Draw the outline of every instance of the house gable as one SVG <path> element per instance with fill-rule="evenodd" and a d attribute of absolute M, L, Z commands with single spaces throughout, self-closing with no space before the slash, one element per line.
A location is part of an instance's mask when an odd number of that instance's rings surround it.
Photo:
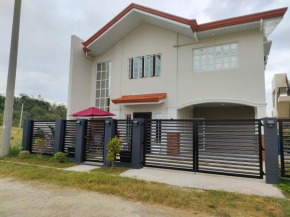
<path fill-rule="evenodd" d="M 104 54 L 109 49 L 143 23 L 145 23 L 189 37 L 198 41 L 199 38 L 204 38 L 214 36 L 250 30 L 259 29 L 264 32 L 265 38 L 272 32 L 282 19 L 288 8 L 283 8 L 264 12 L 231 18 L 199 25 L 197 24 L 196 20 L 187 19 L 135 4 L 131 4 L 106 25 L 95 34 L 83 43 L 85 52 L 90 52 L 90 56 L 96 56 Z"/>

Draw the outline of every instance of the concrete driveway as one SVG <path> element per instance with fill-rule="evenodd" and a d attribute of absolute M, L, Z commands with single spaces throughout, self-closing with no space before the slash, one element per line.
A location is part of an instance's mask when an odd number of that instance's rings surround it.
<path fill-rule="evenodd" d="M 189 172 L 183 171 L 164 169 L 152 168 L 147 167 L 138 170 L 136 169 L 132 169 L 125 172 L 121 174 L 121 176 L 135 178 L 150 181 L 162 182 L 167 184 L 184 187 L 201 188 L 199 189 L 218 190 L 240 193 L 245 194 L 250 194 L 262 196 L 266 196 L 280 198 L 286 198 L 279 189 L 270 184 L 266 184 L 264 180 L 260 179 L 247 178 L 227 176 L 223 175 L 216 175 L 210 174 Z"/>
<path fill-rule="evenodd" d="M 3 217 L 56 217 L 60 216 L 65 217 L 77 217 L 81 216 L 86 217 L 124 217 L 146 217 L 185 216 L 204 216 L 206 215 L 193 214 L 187 213 L 169 208 L 145 205 L 141 203 L 126 201 L 113 196 L 109 196 L 96 193 L 79 190 L 65 189 L 50 185 L 33 185 L 29 182 L 15 181 L 6 178 L 4 179 L 0 178 L 0 216 Z"/>

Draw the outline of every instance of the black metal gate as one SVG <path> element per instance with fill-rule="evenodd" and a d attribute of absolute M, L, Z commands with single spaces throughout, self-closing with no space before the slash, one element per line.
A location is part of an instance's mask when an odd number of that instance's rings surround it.
<path fill-rule="evenodd" d="M 65 123 L 65 131 L 64 148 L 64 153 L 66 153 L 68 157 L 73 158 L 75 157 L 75 153 L 76 135 L 76 130 L 77 126 L 76 124 L 76 120 L 66 120 Z"/>
<path fill-rule="evenodd" d="M 85 154 L 84 159 L 85 161 L 96 162 L 103 162 L 104 143 L 105 131 L 105 121 L 103 120 L 88 120 L 87 126 L 87 130 L 86 135 L 87 133 L 86 139 Z"/>
<path fill-rule="evenodd" d="M 54 144 L 55 128 L 55 122 L 53 121 L 33 121 L 33 129 L 32 142 L 31 153 L 37 153 L 45 155 L 53 155 Z"/>
<path fill-rule="evenodd" d="M 168 168 L 186 170 L 194 170 L 195 156 L 193 145 L 194 141 L 194 129 L 192 120 L 145 120 L 144 125 L 145 136 L 144 137 L 144 165 L 164 168 Z"/>
<path fill-rule="evenodd" d="M 250 119 L 252 120 L 145 120 L 144 127 L 145 127 L 144 144 L 144 165 L 147 166 L 186 170 L 219 174 L 231 175 L 258 178 L 263 178 L 262 155 L 261 124 L 261 120 Z"/>
<path fill-rule="evenodd" d="M 258 178 L 263 178 L 262 157 L 261 123 L 261 120 L 206 120 L 202 121 L 199 121 L 198 128 L 198 166 L 197 171 L 202 172 L 249 177 Z"/>
<path fill-rule="evenodd" d="M 284 120 L 280 119 L 278 121 L 279 130 L 280 146 L 280 168 L 281 176 L 284 177 L 290 177 L 290 120 L 288 119 Z"/>
<path fill-rule="evenodd" d="M 121 148 L 122 148 L 120 153 L 117 157 L 116 161 L 119 162 L 131 163 L 132 155 L 132 140 L 133 124 L 133 120 L 116 120 L 116 136 L 121 139 Z"/>

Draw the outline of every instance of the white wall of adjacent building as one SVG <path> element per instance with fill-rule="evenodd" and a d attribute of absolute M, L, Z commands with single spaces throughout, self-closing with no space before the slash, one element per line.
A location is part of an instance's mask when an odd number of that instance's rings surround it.
<path fill-rule="evenodd" d="M 110 111 L 116 114 L 118 118 L 125 118 L 125 114 L 133 114 L 133 112 L 152 112 L 152 118 L 155 118 L 155 114 L 161 114 L 163 118 L 194 118 L 194 105 L 202 103 L 229 103 L 233 104 L 253 107 L 253 112 L 255 117 L 260 118 L 266 115 L 266 109 L 264 74 L 264 65 L 263 34 L 259 31 L 249 31 L 219 36 L 215 36 L 200 40 L 201 42 L 176 48 L 172 45 L 189 43 L 195 40 L 190 38 L 149 25 L 144 23 L 119 42 L 103 55 L 96 57 L 94 61 L 87 59 L 82 49 L 82 40 L 72 35 L 70 75 L 68 105 L 68 115 L 91 106 L 95 106 L 96 78 L 96 64 L 109 61 L 112 62 L 111 92 L 111 99 L 118 98 L 124 95 L 131 95 L 157 93 L 167 93 L 167 98 L 165 102 L 157 105 L 116 105 L 111 102 Z M 233 69 L 218 70 L 205 72 L 193 72 L 193 49 L 227 44 L 229 43 L 236 43 L 238 48 L 238 67 Z M 129 69 L 128 58 L 148 55 L 152 54 L 161 54 L 161 75 L 153 77 L 143 78 L 129 79 Z"/>

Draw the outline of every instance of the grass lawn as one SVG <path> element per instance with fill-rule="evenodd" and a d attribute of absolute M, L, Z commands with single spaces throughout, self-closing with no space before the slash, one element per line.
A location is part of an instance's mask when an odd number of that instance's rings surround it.
<path fill-rule="evenodd" d="M 277 185 L 277 186 L 283 193 L 286 197 L 290 199 L 290 178 L 280 178 L 280 184 Z"/>
<path fill-rule="evenodd" d="M 12 147 L 17 145 L 21 145 L 22 139 L 22 130 L 24 129 L 20 129 L 17 127 L 12 127 L 11 138 L 11 145 Z M 1 138 L 2 138 L 2 125 L 0 128 L 0 138 Z M 1 139 L 0 139 L 0 146 L 1 144 Z"/>
<path fill-rule="evenodd" d="M 125 168 L 113 170 L 114 172 L 108 168 L 99 169 L 89 173 L 67 171 L 50 168 L 44 168 L 32 165 L 23 165 L 0 161 L 0 177 L 13 177 L 20 180 L 24 180 L 35 181 L 39 183 L 49 183 L 67 187 L 87 190 L 117 196 L 127 200 L 144 202 L 150 204 L 162 205 L 185 210 L 194 213 L 194 212 L 226 217 L 231 216 L 290 216 L 290 201 L 286 199 L 279 199 L 249 195 L 245 195 L 212 190 L 203 190 L 177 187 L 155 182 L 148 182 L 131 178 L 123 177 L 118 176 L 119 170 L 125 170 Z"/>
<path fill-rule="evenodd" d="M 121 167 L 116 167 L 112 168 L 108 167 L 103 167 L 89 171 L 92 173 L 104 173 L 112 175 L 119 175 L 124 172 L 130 169 L 131 168 Z"/>
<path fill-rule="evenodd" d="M 55 161 L 53 157 L 45 156 L 40 157 L 42 158 L 38 158 L 38 156 L 34 154 L 30 154 L 29 158 L 22 159 L 18 157 L 7 157 L 3 160 L 7 161 L 18 162 L 22 163 L 26 163 L 34 165 L 39 165 L 52 167 L 61 168 L 66 168 L 68 167 L 75 166 L 75 164 L 68 161 L 63 163 L 58 163 L 60 162 Z"/>

